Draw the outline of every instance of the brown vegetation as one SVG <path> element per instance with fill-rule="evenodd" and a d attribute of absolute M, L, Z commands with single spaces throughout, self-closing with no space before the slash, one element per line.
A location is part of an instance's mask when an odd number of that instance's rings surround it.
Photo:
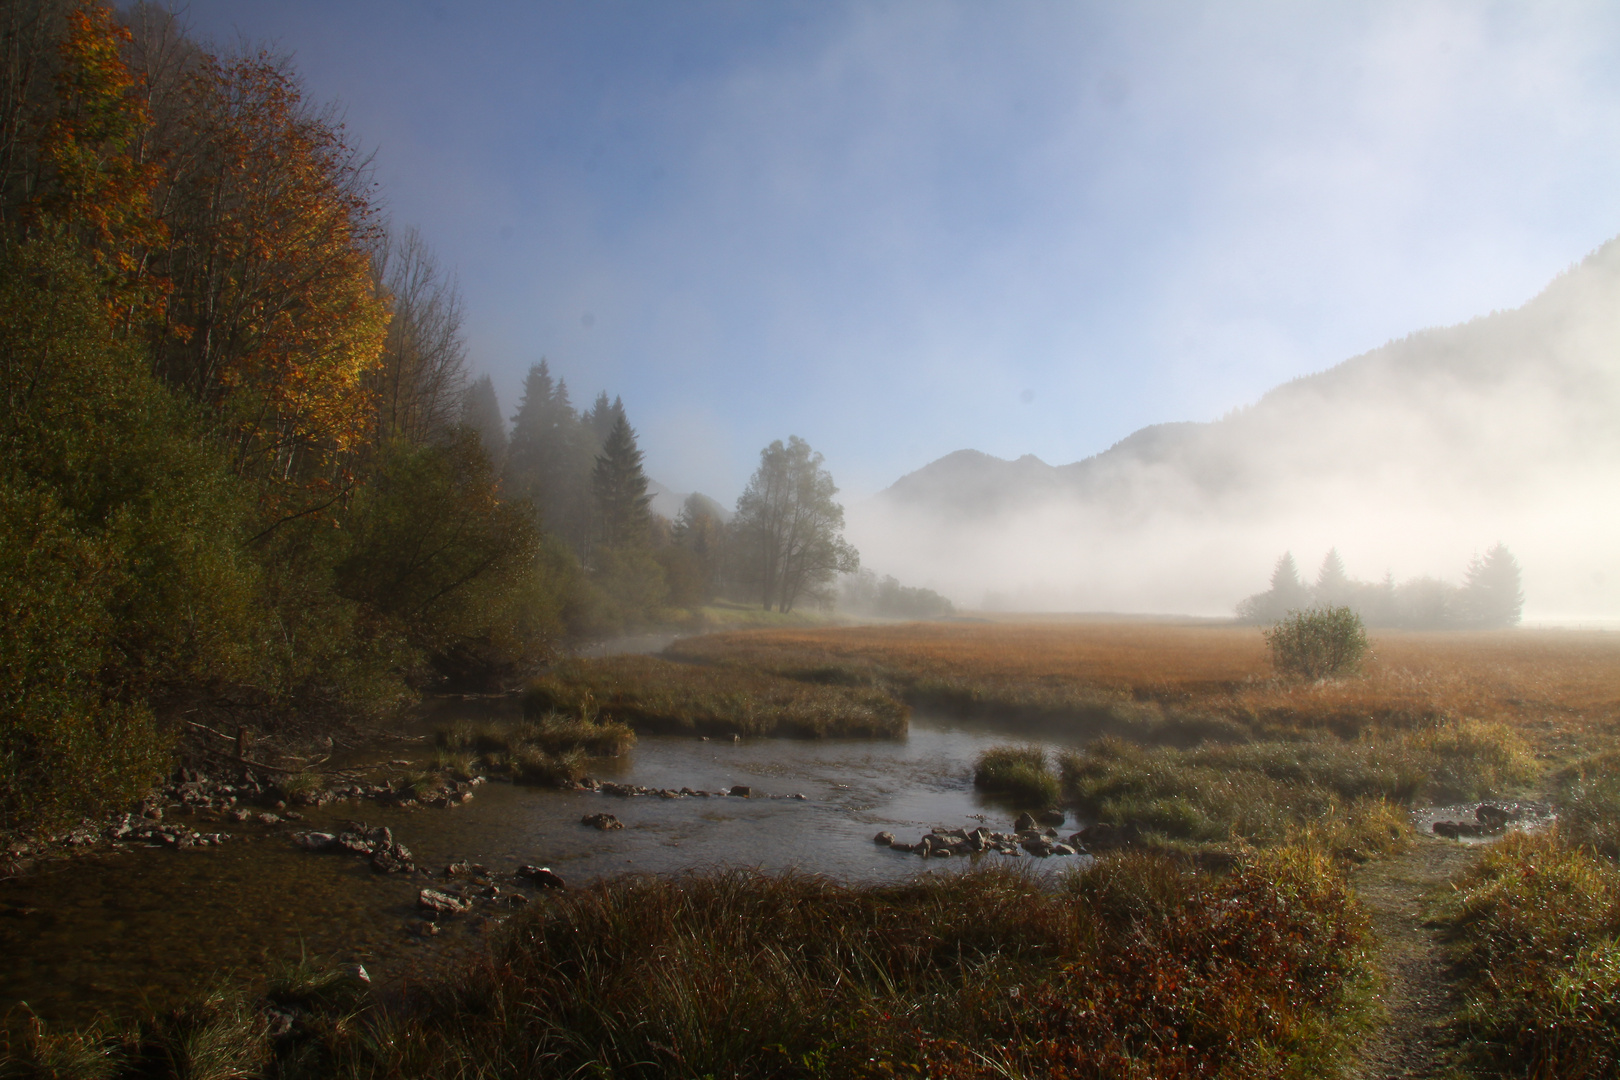
<path fill-rule="evenodd" d="M 1148 735 L 1226 734 L 1248 736 L 1322 729 L 1342 737 L 1463 719 L 1507 724 L 1540 751 L 1564 755 L 1601 742 L 1620 713 L 1620 635 L 1558 631 L 1447 633 L 1377 632 L 1371 636 L 1371 652 L 1359 677 L 1312 682 L 1275 677 L 1260 632 L 1247 626 L 1101 621 L 987 624 L 912 624 L 878 627 L 789 629 L 721 634 L 679 641 L 666 653 L 676 659 L 753 668 L 804 681 L 887 687 L 911 703 L 993 716 L 1051 719 L 1078 736 L 1110 730 Z"/>
<path fill-rule="evenodd" d="M 621 656 L 563 664 L 532 683 L 524 699 L 526 713 L 599 711 L 601 716 L 642 730 L 717 735 L 770 735 L 819 738 L 828 736 L 897 737 L 906 733 L 909 709 L 890 695 L 875 689 L 812 685 L 766 673 L 731 667 L 721 668 L 682 664 L 645 656 Z"/>
<path fill-rule="evenodd" d="M 910 883 L 851 887 L 812 877 L 742 873 L 620 878 L 579 892 L 551 893 L 514 920 L 483 961 L 413 987 L 400 1007 L 384 1011 L 347 981 L 308 970 L 278 982 L 262 1002 L 219 996 L 123 1029 L 58 1036 L 40 1028 L 11 1046 L 10 1068 L 21 1075 L 58 1075 L 90 1059 L 102 1076 L 200 1076 L 202 1062 L 229 1062 L 231 1076 L 466 1076 L 779 1077 L 1100 1078 L 1301 1076 L 1331 1074 L 1368 1013 L 1367 929 L 1336 867 L 1308 851 L 1289 848 L 1254 857 L 1219 878 L 1139 854 L 1106 859 L 1051 890 L 1032 877 L 1005 870 L 926 875 Z M 265 1021 L 282 1017 L 280 1036 Z"/>

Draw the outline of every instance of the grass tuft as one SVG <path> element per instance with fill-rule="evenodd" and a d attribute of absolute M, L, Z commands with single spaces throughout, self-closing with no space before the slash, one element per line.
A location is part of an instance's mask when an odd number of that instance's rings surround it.
<path fill-rule="evenodd" d="M 1057 805 L 1060 797 L 1060 784 L 1045 750 L 1038 746 L 1016 746 L 1004 745 L 990 748 L 981 753 L 975 765 L 974 784 L 985 791 L 1008 796 L 1022 805 L 1038 809 L 1046 809 Z"/>

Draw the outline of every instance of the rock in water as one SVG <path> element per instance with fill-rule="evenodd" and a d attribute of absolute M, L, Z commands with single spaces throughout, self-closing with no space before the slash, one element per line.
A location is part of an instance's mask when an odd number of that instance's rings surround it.
<path fill-rule="evenodd" d="M 602 830 L 624 829 L 624 825 L 614 815 L 605 813 L 588 814 L 581 818 L 581 823 Z"/>
<path fill-rule="evenodd" d="M 729 792 L 729 796 L 746 798 L 751 796 L 751 787 L 744 785 L 734 785 Z"/>
<path fill-rule="evenodd" d="M 337 843 L 337 837 L 330 833 L 318 832 L 300 832 L 293 834 L 292 838 L 297 845 L 307 851 L 316 852 L 323 852 L 333 849 Z"/>
<path fill-rule="evenodd" d="M 894 846 L 895 837 L 892 832 L 886 831 L 880 831 L 874 838 L 874 843 L 883 846 Z"/>
<path fill-rule="evenodd" d="M 549 868 L 530 865 L 522 865 L 517 871 L 518 877 L 542 888 L 555 888 L 560 889 L 565 887 L 562 877 Z"/>
<path fill-rule="evenodd" d="M 470 902 L 459 897 L 429 888 L 424 888 L 419 893 L 418 906 L 434 915 L 454 915 L 466 912 L 472 906 Z"/>
<path fill-rule="evenodd" d="M 1014 825 L 1014 832 L 1021 833 L 1036 827 L 1037 823 L 1035 817 L 1031 814 L 1026 812 L 1021 814 L 1017 819 Z"/>

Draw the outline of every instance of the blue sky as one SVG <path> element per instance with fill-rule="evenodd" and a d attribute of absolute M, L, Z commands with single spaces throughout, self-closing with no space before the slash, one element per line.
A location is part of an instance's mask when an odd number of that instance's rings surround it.
<path fill-rule="evenodd" d="M 1620 229 L 1620 4 L 995 2 L 742 3 L 191 0 L 183 15 L 195 34 L 218 44 L 268 43 L 291 54 L 313 100 L 337 101 L 357 142 L 375 151 L 376 175 L 393 221 L 416 227 L 460 278 L 474 367 L 493 376 L 508 416 L 528 365 L 546 356 L 582 402 L 601 388 L 624 397 L 655 479 L 733 501 L 768 441 L 797 433 L 822 452 L 847 497 L 857 499 L 957 448 L 1066 463 L 1100 451 L 1145 423 L 1213 419 L 1283 382 L 1419 329 L 1517 305 Z"/>

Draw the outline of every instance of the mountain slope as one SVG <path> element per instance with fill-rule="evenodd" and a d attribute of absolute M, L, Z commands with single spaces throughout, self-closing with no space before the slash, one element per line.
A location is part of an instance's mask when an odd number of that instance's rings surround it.
<path fill-rule="evenodd" d="M 1154 424 L 1084 461 L 1053 467 L 1030 455 L 1009 462 L 972 450 L 958 451 L 908 475 L 852 514 L 852 534 L 870 565 L 939 587 L 970 606 L 989 593 L 1016 607 L 1219 612 L 1262 586 L 1274 557 L 1291 547 L 1307 571 L 1333 545 L 1361 576 L 1436 574 L 1456 578 L 1472 552 L 1505 541 L 1525 563 L 1529 611 L 1546 615 L 1620 614 L 1620 528 L 1620 241 L 1613 240 L 1521 308 L 1415 334 L 1272 390 L 1254 404 L 1216 422 Z"/>

